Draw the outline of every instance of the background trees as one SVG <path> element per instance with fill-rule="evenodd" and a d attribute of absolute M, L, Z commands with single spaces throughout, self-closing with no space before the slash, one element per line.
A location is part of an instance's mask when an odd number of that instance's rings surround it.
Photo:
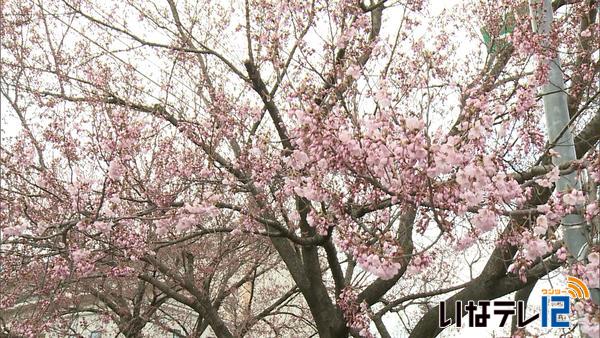
<path fill-rule="evenodd" d="M 387 1 L 363 3 L 355 1 L 260 1 L 199 3 L 192 1 L 8 1 L 2 3 L 2 104 L 3 108 L 1 244 L 3 289 L 0 300 L 4 333 L 25 336 L 59 327 L 67 313 L 87 311 L 71 301 L 83 295 L 95 298 L 93 311 L 104 311 L 125 335 L 136 336 L 148 321 L 174 331 L 173 322 L 164 322 L 167 304 L 179 304 L 195 316 L 180 321 L 187 334 L 199 336 L 208 327 L 219 337 L 248 335 L 393 336 L 403 333 L 422 338 L 438 334 L 436 303 L 442 298 L 450 301 L 492 299 L 515 292 L 524 298 L 537 280 L 562 267 L 597 287 L 598 246 L 589 246 L 589 261 L 569 264 L 558 227 L 562 215 L 579 211 L 597 233 L 600 123 L 597 55 L 600 37 L 595 1 L 554 1 L 555 21 L 550 36 L 532 33 L 529 13 L 521 1 L 466 2 L 438 14 L 424 1 Z M 578 160 L 554 168 L 552 142 L 546 138 L 538 88 L 547 81 L 546 58 L 561 55 Z M 552 194 L 558 177 L 575 172 L 586 189 Z M 580 308 L 581 326 L 591 331 L 599 309 L 590 303 Z M 37 306 L 15 321 L 5 313 L 25 299 Z M 481 40 L 482 27 L 487 35 L 487 46 Z M 240 290 L 251 290 L 241 302 Z"/>

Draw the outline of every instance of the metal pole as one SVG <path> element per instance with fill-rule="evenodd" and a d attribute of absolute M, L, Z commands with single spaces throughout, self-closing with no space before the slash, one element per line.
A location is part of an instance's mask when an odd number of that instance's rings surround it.
<path fill-rule="evenodd" d="M 568 126 L 570 119 L 563 75 L 558 54 L 549 63 L 548 82 L 542 86 L 543 102 L 549 139 L 552 148 L 559 153 L 561 157 L 552 157 L 553 164 L 558 166 L 564 163 L 577 159 L 575 150 L 573 132 Z M 576 260 L 582 261 L 586 259 L 588 243 L 588 224 L 580 213 L 573 213 L 565 216 L 561 222 L 565 242 L 568 250 Z M 529 4 L 531 13 L 533 18 L 532 22 L 534 31 L 543 35 L 550 34 L 553 17 L 552 0 L 530 0 Z M 556 184 L 557 192 L 567 192 L 573 189 L 581 190 L 581 185 L 575 173 L 560 177 Z M 589 289 L 594 303 L 599 304 L 600 298 L 600 289 Z"/>

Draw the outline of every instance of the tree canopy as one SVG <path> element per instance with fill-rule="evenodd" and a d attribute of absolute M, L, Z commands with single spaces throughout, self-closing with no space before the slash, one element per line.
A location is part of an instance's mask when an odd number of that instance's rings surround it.
<path fill-rule="evenodd" d="M 0 336 L 30 337 L 49 332 L 68 335 L 72 319 L 91 312 L 128 337 L 141 337 L 147 325 L 197 338 L 209 330 L 217 336 L 434 337 L 444 330 L 438 326 L 438 302 L 446 299 L 448 316 L 453 317 L 456 302 L 488 300 L 510 295 L 526 301 L 537 281 L 560 272 L 581 278 L 591 288 L 599 288 L 599 244 L 593 241 L 599 230 L 600 136 L 600 29 L 597 0 L 552 1 L 553 19 L 550 34 L 533 31 L 529 3 L 518 0 L 463 1 L 441 11 L 436 0 L 322 0 L 240 1 L 142 0 L 112 1 L 69 0 L 2 0 L 1 63 L 2 143 L 0 147 Z M 541 88 L 548 80 L 548 60 L 560 58 L 570 121 L 563 132 L 573 134 L 576 159 L 554 166 L 556 140 L 547 137 Z M 561 219 L 568 214 L 581 214 L 591 237 L 583 258 L 572 256 L 563 243 Z M 575 306 L 582 333 L 597 336 L 600 310 L 590 299 Z M 573 174 L 582 188 L 556 192 L 556 181 Z M 512 334 L 526 334 L 529 329 L 512 327 Z"/>

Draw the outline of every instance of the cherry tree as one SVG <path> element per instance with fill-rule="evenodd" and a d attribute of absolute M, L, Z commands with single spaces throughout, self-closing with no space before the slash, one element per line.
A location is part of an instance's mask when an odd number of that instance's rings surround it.
<path fill-rule="evenodd" d="M 197 338 L 209 330 L 217 336 L 434 337 L 443 331 L 438 324 L 439 301 L 446 301 L 448 318 L 454 316 L 456 302 L 488 300 L 510 295 L 525 301 L 538 281 L 561 272 L 580 277 L 591 289 L 598 289 L 600 149 L 600 29 L 597 0 L 552 1 L 550 30 L 536 30 L 540 1 L 464 1 L 441 12 L 425 0 L 256 1 L 204 2 L 174 0 L 89 1 L 85 0 L 7 0 L 2 2 L 2 143 L 1 148 L 0 333 L 16 337 L 68 331 L 70 318 L 88 312 L 97 313 L 127 337 L 140 337 L 148 324 Z M 553 59 L 560 59 L 569 120 L 559 135 L 572 135 L 575 159 L 558 162 L 557 140 L 547 135 L 543 104 Z M 574 306 L 582 333 L 597 336 L 600 311 L 596 302 L 579 300 Z M 587 244 L 576 254 L 564 242 L 562 219 L 578 214 Z M 559 189 L 556 183 L 568 178 L 579 183 Z M 527 334 L 526 329 L 512 328 L 512 335 Z"/>

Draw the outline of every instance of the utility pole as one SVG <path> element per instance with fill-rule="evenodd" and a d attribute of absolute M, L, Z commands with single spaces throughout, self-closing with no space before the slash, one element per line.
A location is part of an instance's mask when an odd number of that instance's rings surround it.
<path fill-rule="evenodd" d="M 553 164 L 557 166 L 577 159 L 575 150 L 573 133 L 569 125 L 570 119 L 563 75 L 558 54 L 549 63 L 548 82 L 542 86 L 542 92 L 544 109 L 550 146 L 561 155 L 552 159 Z M 571 255 L 578 261 L 585 261 L 588 251 L 589 227 L 583 216 L 579 212 L 566 215 L 561 221 L 562 229 L 567 248 Z M 551 31 L 551 26 L 553 18 L 552 0 L 528 0 L 532 17 L 533 31 L 542 35 L 549 35 Z M 581 184 L 575 172 L 563 176 L 556 183 L 557 192 L 568 192 L 573 189 L 581 190 Z M 600 289 L 590 289 L 591 297 L 595 304 L 600 304 Z"/>

